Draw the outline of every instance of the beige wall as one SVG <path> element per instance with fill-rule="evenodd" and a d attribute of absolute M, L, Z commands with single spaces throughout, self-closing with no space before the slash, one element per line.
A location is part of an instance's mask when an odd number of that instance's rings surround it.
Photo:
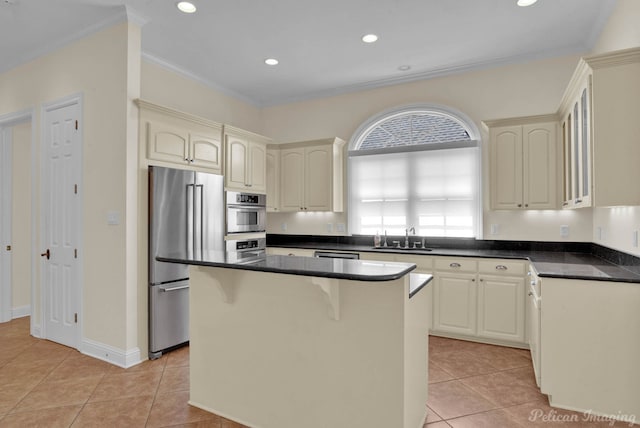
<path fill-rule="evenodd" d="M 0 75 L 0 115 L 36 107 L 36 141 L 40 141 L 40 109 L 42 105 L 73 94 L 81 93 L 83 97 L 83 146 L 82 150 L 83 238 L 80 256 L 83 260 L 82 295 L 82 316 L 83 338 L 107 345 L 120 350 L 125 350 L 138 340 L 127 336 L 133 334 L 126 324 L 137 321 L 127 310 L 127 299 L 137 297 L 137 285 L 126 270 L 131 268 L 131 248 L 126 245 L 128 229 L 138 223 L 137 213 L 127 208 L 127 183 L 130 173 L 127 158 L 129 145 L 137 146 L 137 138 L 133 139 L 126 126 L 129 104 L 127 78 L 139 83 L 139 78 L 128 74 L 128 46 L 130 41 L 140 43 L 139 28 L 122 23 L 96 33 L 49 54 Z M 33 297 L 34 323 L 40 325 L 40 292 L 39 287 Z M 106 217 L 108 211 L 119 211 L 121 220 L 120 225 L 108 226 Z M 39 193 L 40 176 L 36 170 L 34 177 L 38 184 L 36 188 Z M 39 214 L 39 205 L 32 208 Z"/>
<path fill-rule="evenodd" d="M 218 122 L 234 126 L 260 134 L 262 133 L 262 113 L 260 109 L 247 103 L 224 94 L 202 83 L 186 77 L 175 72 L 167 70 L 155 64 L 143 60 L 142 65 L 141 92 L 141 99 Z"/>
<path fill-rule="evenodd" d="M 31 303 L 31 193 L 31 122 L 25 122 L 12 127 L 12 225 L 11 229 L 12 243 L 12 250 L 11 254 L 12 260 L 12 309 L 21 309 Z"/>
<path fill-rule="evenodd" d="M 483 120 L 554 113 L 580 56 L 563 57 L 481 70 L 308 101 L 266 108 L 264 112 L 264 133 L 280 142 L 287 142 L 337 136 L 349 141 L 358 127 L 370 117 L 382 111 L 398 106 L 416 103 L 431 103 L 455 108 L 470 117 L 482 133 L 484 158 L 484 226 L 486 239 L 519 240 L 560 240 L 560 225 L 570 225 L 570 241 L 591 241 L 591 210 L 569 213 L 561 211 L 529 212 L 489 211 L 487 146 L 488 136 L 481 124 Z M 268 233 L 291 233 L 338 234 L 336 226 L 347 222 L 347 214 L 293 213 L 270 213 L 268 220 Z M 499 234 L 489 236 L 490 224 L 498 224 Z M 328 223 L 332 223 L 333 232 L 328 232 Z M 283 231 L 282 223 L 286 223 L 287 231 Z"/>
<path fill-rule="evenodd" d="M 616 6 L 612 12 L 592 51 L 594 54 L 640 46 L 640 2 L 636 0 L 618 0 Z"/>

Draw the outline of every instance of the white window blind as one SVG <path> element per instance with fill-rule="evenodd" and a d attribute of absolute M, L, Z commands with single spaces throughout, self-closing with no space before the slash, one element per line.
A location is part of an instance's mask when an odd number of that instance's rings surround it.
<path fill-rule="evenodd" d="M 404 234 L 406 228 L 415 227 L 417 235 L 447 237 L 475 237 L 477 229 L 478 195 L 478 147 L 390 153 L 350 157 L 350 198 L 351 232 L 355 234 L 372 234 L 386 232 L 391 235 Z"/>

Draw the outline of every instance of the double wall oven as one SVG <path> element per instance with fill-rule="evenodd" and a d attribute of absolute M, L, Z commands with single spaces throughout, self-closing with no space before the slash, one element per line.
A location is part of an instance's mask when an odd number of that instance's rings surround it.
<path fill-rule="evenodd" d="M 226 257 L 228 262 L 237 263 L 249 263 L 264 259 L 266 252 L 266 195 L 231 191 L 226 191 Z"/>

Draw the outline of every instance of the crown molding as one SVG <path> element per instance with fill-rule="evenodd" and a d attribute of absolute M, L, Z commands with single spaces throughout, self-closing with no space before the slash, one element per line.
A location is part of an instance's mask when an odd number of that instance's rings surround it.
<path fill-rule="evenodd" d="M 635 63 L 640 62 L 640 47 L 631 48 L 609 52 L 602 54 L 587 56 L 584 57 L 584 61 L 593 69 L 598 69 Z"/>
<path fill-rule="evenodd" d="M 532 124 L 548 122 L 556 122 L 559 118 L 557 114 L 546 114 L 544 115 L 536 115 L 510 118 L 490 120 L 486 120 L 482 121 L 483 125 L 487 128 L 507 126 L 511 126 Z"/>
<path fill-rule="evenodd" d="M 141 99 L 135 99 L 134 102 L 140 109 L 145 110 L 153 111 L 180 119 L 189 121 L 198 124 L 214 128 L 222 129 L 222 124 L 205 118 L 181 111 L 160 105 Z"/>
<path fill-rule="evenodd" d="M 100 21 L 82 28 L 78 31 L 59 38 L 50 40 L 46 43 L 35 49 L 26 51 L 13 62 L 0 66 L 0 74 L 32 61 L 38 58 L 54 52 L 63 48 L 75 42 L 105 29 L 124 22 L 131 22 L 135 23 L 142 22 L 146 23 L 147 21 L 141 18 L 141 16 L 128 7 L 122 6 L 113 7 L 114 12 Z"/>

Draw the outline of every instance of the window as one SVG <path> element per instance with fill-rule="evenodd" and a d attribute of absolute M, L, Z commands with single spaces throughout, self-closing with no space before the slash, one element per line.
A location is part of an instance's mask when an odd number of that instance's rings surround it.
<path fill-rule="evenodd" d="M 425 106 L 405 108 L 382 114 L 365 123 L 355 134 L 350 146 L 349 159 L 349 226 L 352 234 L 372 234 L 386 232 L 391 235 L 404 234 L 406 229 L 414 227 L 417 235 L 444 237 L 476 237 L 479 231 L 480 217 L 480 154 L 477 138 L 478 133 L 473 123 L 462 115 L 440 107 Z"/>

